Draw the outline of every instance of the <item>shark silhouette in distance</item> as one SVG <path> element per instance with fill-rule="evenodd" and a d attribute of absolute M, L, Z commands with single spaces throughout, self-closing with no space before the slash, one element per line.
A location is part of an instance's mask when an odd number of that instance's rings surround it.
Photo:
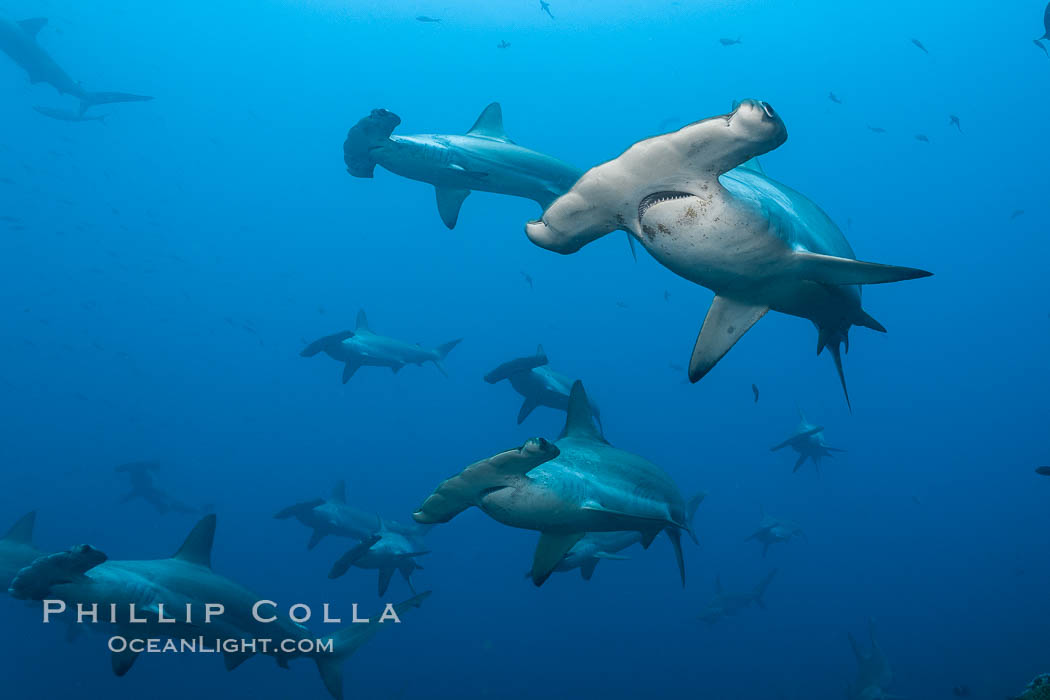
<path fill-rule="evenodd" d="M 80 114 L 82 115 L 92 106 L 102 104 L 148 101 L 154 99 L 148 96 L 117 92 L 91 92 L 83 89 L 79 83 L 73 80 L 39 44 L 36 37 L 48 21 L 44 18 L 36 18 L 13 22 L 0 17 L 0 50 L 7 54 L 12 60 L 26 72 L 32 84 L 45 83 L 50 84 L 61 94 L 70 95 L 80 101 Z"/>
<path fill-rule="evenodd" d="M 726 617 L 734 616 L 744 609 L 756 604 L 760 609 L 765 609 L 764 596 L 769 585 L 777 573 L 775 568 L 751 590 L 736 592 L 727 591 L 723 588 L 719 575 L 715 583 L 716 591 L 715 595 L 698 617 L 708 624 L 713 624 Z"/>
<path fill-rule="evenodd" d="M 797 472 L 802 465 L 808 460 L 812 461 L 818 473 L 820 472 L 822 459 L 833 457 L 833 453 L 846 451 L 842 449 L 831 447 L 824 442 L 824 427 L 810 423 L 805 416 L 800 407 L 798 410 L 800 421 L 799 425 L 794 434 L 771 448 L 771 451 L 777 451 L 786 447 L 791 447 L 799 455 L 792 472 Z"/>
<path fill-rule="evenodd" d="M 186 504 L 155 485 L 152 474 L 160 469 L 160 463 L 155 461 L 138 461 L 120 465 L 115 468 L 115 472 L 127 474 L 130 482 L 131 490 L 120 499 L 122 504 L 136 499 L 140 499 L 150 504 L 162 515 L 169 513 L 190 514 L 201 514 L 209 512 L 213 508 L 209 505 L 197 507 Z"/>
<path fill-rule="evenodd" d="M 347 383 L 357 370 L 364 366 L 386 367 L 396 374 L 407 364 L 420 365 L 430 361 L 443 375 L 448 376 L 443 363 L 449 352 L 459 344 L 462 339 L 453 340 L 430 350 L 420 345 L 377 334 L 371 330 L 365 311 L 361 309 L 357 316 L 355 330 L 341 332 L 323 337 L 311 343 L 301 351 L 300 356 L 310 358 L 322 352 L 344 364 L 342 383 Z"/>
<path fill-rule="evenodd" d="M 103 611 L 114 605 L 116 623 L 109 623 L 107 614 L 100 616 L 127 638 L 161 638 L 210 641 L 213 645 L 224 639 L 252 639 L 315 640 L 307 628 L 276 612 L 272 621 L 262 623 L 252 611 L 257 601 L 266 599 L 212 570 L 211 554 L 216 524 L 215 515 L 208 515 L 198 522 L 177 552 L 170 559 L 115 561 L 93 547 L 82 545 L 38 559 L 15 575 L 10 588 L 12 595 L 19 599 L 60 602 L 68 609 L 78 604 L 98 604 Z M 343 697 L 342 664 L 384 625 L 382 618 L 371 618 L 369 623 L 352 624 L 323 639 L 332 643 L 332 651 L 286 652 L 275 643 L 266 651 L 281 667 L 298 658 L 311 658 L 316 664 L 327 690 L 337 700 Z M 139 655 L 127 650 L 112 653 L 112 670 L 120 677 L 128 672 Z M 232 670 L 255 654 L 247 650 L 224 653 L 226 668 Z M 393 607 L 398 619 L 411 608 L 418 607 L 428 592 Z M 206 622 L 206 603 L 223 605 L 223 614 Z M 132 622 L 132 615 L 147 622 Z M 193 622 L 186 622 L 187 609 Z"/>

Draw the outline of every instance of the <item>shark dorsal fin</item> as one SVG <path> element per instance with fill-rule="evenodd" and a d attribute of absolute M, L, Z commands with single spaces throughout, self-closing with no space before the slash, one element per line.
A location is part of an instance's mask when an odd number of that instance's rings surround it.
<path fill-rule="evenodd" d="M 31 544 L 35 522 L 36 512 L 34 511 L 24 515 L 17 521 L 14 524 L 3 537 L 2 540 L 12 542 L 23 544 Z"/>
<path fill-rule="evenodd" d="M 576 380 L 572 386 L 569 397 L 566 424 L 560 437 L 571 437 L 581 439 L 588 439 L 604 443 L 606 442 L 596 427 L 590 402 L 582 383 L 580 380 Z"/>
<path fill-rule="evenodd" d="M 369 326 L 367 316 L 365 310 L 361 309 L 358 313 L 356 319 L 356 331 L 369 331 L 371 330 Z"/>
<path fill-rule="evenodd" d="M 542 359 L 545 365 L 547 362 L 547 358 L 544 349 L 541 343 L 537 346 L 536 355 L 537 359 Z"/>
<path fill-rule="evenodd" d="M 512 143 L 504 130 L 501 107 L 498 102 L 493 102 L 485 108 L 467 134 L 473 136 L 488 138 Z"/>
<path fill-rule="evenodd" d="M 216 524 L 216 517 L 213 513 L 203 518 L 197 523 L 173 558 L 185 562 L 199 565 L 207 568 L 211 568 L 211 555 L 214 539 Z"/>
<path fill-rule="evenodd" d="M 344 480 L 339 480 L 333 487 L 329 496 L 329 501 L 344 504 L 346 503 L 346 486 Z"/>
<path fill-rule="evenodd" d="M 32 18 L 17 22 L 23 31 L 31 37 L 35 38 L 39 32 L 48 22 L 47 18 Z"/>

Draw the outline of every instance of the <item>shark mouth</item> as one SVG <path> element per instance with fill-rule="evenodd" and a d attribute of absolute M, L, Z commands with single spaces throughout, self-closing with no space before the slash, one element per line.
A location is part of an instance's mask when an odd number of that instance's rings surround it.
<path fill-rule="evenodd" d="M 648 209 L 657 204 L 668 201 L 695 196 L 689 193 L 677 191 L 659 191 L 651 194 L 642 199 L 638 207 L 638 218 L 640 220 Z"/>

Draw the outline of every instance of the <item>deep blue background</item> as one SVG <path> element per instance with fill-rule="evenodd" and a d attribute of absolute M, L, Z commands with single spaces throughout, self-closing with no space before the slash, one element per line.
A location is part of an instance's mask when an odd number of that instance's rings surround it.
<path fill-rule="evenodd" d="M 0 526 L 38 507 L 38 545 L 53 549 L 89 541 L 117 559 L 167 556 L 178 546 L 194 518 L 158 515 L 142 502 L 117 506 L 124 486 L 112 466 L 133 459 L 162 459 L 161 480 L 185 501 L 215 503 L 219 518 L 214 568 L 281 602 L 379 604 L 371 571 L 328 582 L 325 572 L 347 543 L 331 540 L 308 554 L 306 529 L 270 516 L 346 478 L 352 503 L 404 520 L 441 479 L 477 459 L 560 428 L 560 415 L 544 408 L 516 428 L 517 395 L 480 380 L 488 368 L 543 343 L 555 369 L 585 379 L 613 444 L 648 457 L 671 473 L 685 492 L 710 491 L 697 520 L 704 547 L 686 549 L 689 585 L 682 591 L 665 538 L 627 562 L 602 563 L 591 583 L 560 574 L 538 591 L 524 580 L 536 534 L 504 528 L 474 510 L 433 531 L 417 585 L 436 591 L 424 608 L 362 650 L 345 668 L 348 697 L 585 697 L 840 698 L 855 669 L 845 636 L 875 617 L 902 696 L 935 699 L 966 683 L 978 698 L 1003 698 L 1049 667 L 1047 482 L 1031 473 L 1048 455 L 1047 121 L 1050 62 L 1030 41 L 1041 32 L 1041 3 L 643 2 L 552 0 L 553 22 L 530 0 L 490 2 L 233 1 L 213 2 L 9 2 L 8 18 L 51 17 L 39 40 L 88 89 L 153 93 L 154 103 L 103 107 L 107 125 L 51 122 L 30 106 L 71 104 L 0 56 L 0 213 L 21 221 L 0 224 Z M 620 234 L 564 258 L 532 246 L 521 229 L 539 210 L 527 201 L 474 193 L 451 233 L 439 221 L 431 188 L 378 171 L 372 182 L 346 176 L 339 149 L 348 127 L 375 106 L 401 115 L 400 133 L 465 131 L 487 103 L 500 100 L 512 139 L 584 167 L 615 156 L 636 140 L 717 113 L 745 95 L 770 101 L 787 121 L 790 140 L 763 160 L 767 173 L 811 196 L 841 225 L 861 259 L 932 269 L 930 280 L 867 288 L 864 307 L 891 332 L 854 331 L 846 369 L 855 411 L 849 416 L 829 358 L 815 358 L 816 332 L 804 320 L 769 314 L 700 385 L 690 386 L 668 364 L 684 365 L 711 296 L 643 256 L 634 264 Z M 64 645 L 60 629 L 41 629 L 37 612 L 0 599 L 0 665 L 11 697 L 327 697 L 310 661 L 287 672 L 260 658 L 227 675 L 218 658 L 144 657 L 126 678 L 113 678 L 101 635 Z M 376 331 L 431 345 L 462 336 L 443 377 L 432 368 L 363 369 L 344 387 L 334 361 L 298 358 L 303 341 L 348 327 L 362 306 Z M 829 444 L 847 449 L 817 477 L 810 466 L 792 475 L 792 455 L 767 451 L 795 428 L 795 402 L 826 429 Z M 767 606 L 709 628 L 696 620 L 719 572 L 728 587 L 749 586 L 776 565 Z M 765 562 L 750 535 L 762 507 L 803 524 L 810 541 L 773 549 Z M 408 595 L 396 579 L 387 599 Z"/>

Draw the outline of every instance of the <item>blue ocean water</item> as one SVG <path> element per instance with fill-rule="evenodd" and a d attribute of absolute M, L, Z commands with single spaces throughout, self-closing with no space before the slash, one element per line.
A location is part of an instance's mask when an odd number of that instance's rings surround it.
<path fill-rule="evenodd" d="M 128 487 L 116 464 L 159 459 L 158 481 L 184 502 L 213 505 L 218 520 L 213 568 L 273 600 L 375 609 L 411 595 L 399 577 L 379 599 L 374 572 L 356 570 L 333 582 L 326 572 L 350 543 L 330 538 L 307 552 L 308 530 L 272 514 L 347 481 L 349 503 L 403 522 L 439 482 L 467 465 L 536 436 L 558 437 L 565 414 L 544 407 L 516 426 L 520 398 L 506 385 L 481 381 L 489 369 L 542 343 L 556 370 L 582 379 L 600 406 L 607 439 L 664 467 L 685 493 L 708 491 L 695 523 L 702 546 L 686 545 L 687 587 L 682 588 L 667 538 L 599 566 L 592 581 L 559 573 L 538 590 L 525 579 L 537 535 L 504 527 L 474 509 L 431 531 L 414 585 L 435 593 L 398 628 L 386 629 L 345 664 L 347 697 L 583 697 L 840 698 L 856 672 L 846 633 L 864 638 L 870 617 L 894 670 L 893 693 L 912 698 L 948 697 L 965 685 L 976 699 L 1014 696 L 1049 663 L 1047 480 L 1032 469 L 1047 462 L 1050 285 L 1045 274 L 1050 61 L 1031 41 L 1043 32 L 1039 2 L 923 3 L 551 1 L 552 20 L 533 0 L 386 3 L 342 0 L 154 3 L 6 1 L 3 18 L 49 17 L 38 42 L 89 89 L 149 93 L 152 103 L 93 106 L 106 124 L 50 121 L 32 106 L 76 107 L 0 55 L 0 295 L 5 313 L 0 336 L 0 529 L 36 508 L 35 545 L 48 552 L 87 542 L 116 559 L 161 558 L 175 551 L 197 518 L 120 500 Z M 773 103 L 787 125 L 789 141 L 761 159 L 766 173 L 808 195 L 840 225 L 860 259 L 928 269 L 934 278 L 865 288 L 864 306 L 890 333 L 854 329 L 845 368 L 854 410 L 848 411 L 832 365 L 806 320 L 770 313 L 696 386 L 685 381 L 684 365 L 712 296 L 640 253 L 636 263 L 619 233 L 563 257 L 534 246 L 521 229 L 541 212 L 532 201 L 482 193 L 469 196 L 453 232 L 441 225 L 431 188 L 378 169 L 374 181 L 348 177 L 340 150 L 348 128 L 378 106 L 400 115 L 399 133 L 463 133 L 489 102 L 500 101 L 508 134 L 517 142 L 584 168 L 615 157 L 636 141 L 730 109 L 744 96 Z M 209 655 L 145 656 L 125 678 L 112 675 L 103 634 L 65 643 L 62 629 L 41 625 L 39 607 L 1 599 L 4 697 L 328 697 L 312 663 L 253 659 L 231 673 Z M 442 375 L 432 367 L 364 368 L 343 386 L 336 362 L 297 356 L 307 341 L 349 327 L 362 307 L 376 331 L 431 347 L 462 336 Z M 769 450 L 797 425 L 797 405 L 846 453 L 792 474 L 793 455 Z M 748 588 L 776 567 L 765 604 L 709 626 L 697 619 L 721 579 L 728 589 Z M 763 510 L 801 523 L 809 539 L 773 547 L 767 557 L 749 541 Z"/>

